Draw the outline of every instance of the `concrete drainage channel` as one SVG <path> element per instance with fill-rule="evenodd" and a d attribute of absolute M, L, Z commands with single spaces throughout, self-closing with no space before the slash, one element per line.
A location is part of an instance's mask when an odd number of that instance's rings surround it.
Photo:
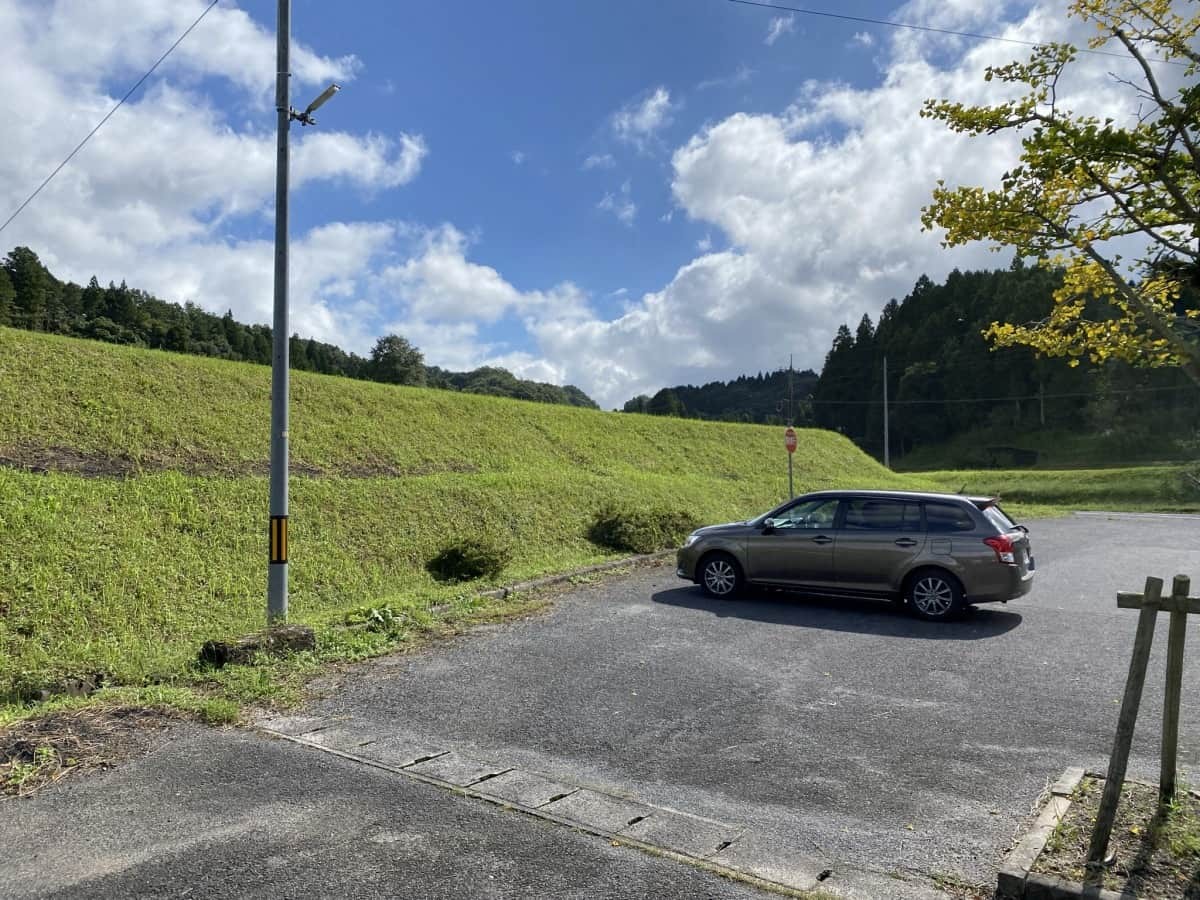
<path fill-rule="evenodd" d="M 437 745 L 379 735 L 356 723 L 308 716 L 286 716 L 260 722 L 260 732 L 430 784 L 634 848 L 681 861 L 776 892 L 791 894 L 837 886 L 838 875 L 820 859 L 783 853 L 743 827 L 706 818 L 569 783 L 498 763 L 464 755 Z"/>

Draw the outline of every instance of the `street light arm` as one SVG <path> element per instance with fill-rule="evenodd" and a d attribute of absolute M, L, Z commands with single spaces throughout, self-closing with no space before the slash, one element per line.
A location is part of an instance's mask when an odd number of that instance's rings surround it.
<path fill-rule="evenodd" d="M 341 89 L 339 84 L 331 83 L 323 92 L 312 101 L 304 111 L 302 117 L 308 117 L 337 93 Z"/>

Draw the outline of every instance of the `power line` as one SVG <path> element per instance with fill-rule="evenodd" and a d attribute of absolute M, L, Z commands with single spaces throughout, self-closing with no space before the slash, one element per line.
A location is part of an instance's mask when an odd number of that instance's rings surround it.
<path fill-rule="evenodd" d="M 1033 47 L 1042 46 L 1039 42 L 988 34 L 954 30 L 916 24 L 829 12 L 768 3 L 757 0 L 727 0 L 733 3 L 812 16 L 829 18 L 947 35 L 1010 43 Z M 1076 48 L 1077 52 L 1114 57 L 1129 60 L 1134 59 L 1129 54 L 1088 48 Z M 1149 61 L 1182 66 L 1191 64 L 1186 62 L 1157 58 L 1153 58 Z"/>
<path fill-rule="evenodd" d="M 153 65 L 128 91 L 68 155 L 32 193 L 8 218 L 0 227 L 0 233 L 12 222 L 71 160 L 138 88 L 153 74 L 160 65 L 207 15 L 217 4 L 220 0 L 214 0 L 159 58 Z"/>
<path fill-rule="evenodd" d="M 917 405 L 963 403 L 993 403 L 1042 399 L 1093 398 L 1114 394 L 1131 394 L 1188 390 L 1195 390 L 1193 385 L 1168 386 L 1120 389 L 1115 389 L 1103 392 L 1068 392 L 1049 394 L 1014 395 L 1001 397 L 955 398 L 920 400 L 889 400 L 889 405 Z M 806 398 L 803 402 L 813 405 L 831 406 L 842 405 L 881 405 L 881 399 L 859 400 L 850 399 L 814 400 Z"/>

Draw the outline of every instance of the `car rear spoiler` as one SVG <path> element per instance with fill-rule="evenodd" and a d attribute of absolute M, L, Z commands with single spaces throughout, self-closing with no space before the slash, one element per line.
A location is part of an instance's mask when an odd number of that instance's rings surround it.
<path fill-rule="evenodd" d="M 999 500 L 999 497 L 970 497 L 971 502 L 981 511 L 985 510 L 990 507 L 998 504 Z"/>

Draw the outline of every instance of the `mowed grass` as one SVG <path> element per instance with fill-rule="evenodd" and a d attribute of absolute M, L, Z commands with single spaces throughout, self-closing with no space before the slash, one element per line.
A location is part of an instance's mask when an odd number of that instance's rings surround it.
<path fill-rule="evenodd" d="M 190 667 L 203 640 L 234 637 L 262 626 L 265 614 L 269 368 L 0 329 L 0 454 L 27 459 L 55 450 L 134 461 L 141 473 L 125 479 L 0 469 L 0 704 L 71 678 L 102 672 L 109 683 L 134 686 L 188 684 L 202 677 Z M 610 501 L 653 510 L 683 510 L 704 524 L 758 513 L 787 496 L 786 458 L 780 429 L 618 414 L 293 373 L 292 460 L 309 475 L 292 477 L 290 536 L 291 620 L 317 624 L 322 643 L 316 660 L 363 655 L 391 645 L 404 628 L 376 641 L 341 629 L 348 612 L 385 605 L 416 633 L 443 619 L 490 614 L 474 594 L 486 584 L 447 585 L 434 582 L 423 566 L 450 538 L 486 536 L 508 542 L 514 555 L 498 584 L 566 570 L 615 556 L 585 539 L 594 514 Z M 802 429 L 795 459 L 796 491 L 839 486 L 927 487 L 930 482 L 888 472 L 836 433 Z M 226 675 L 223 684 L 240 697 L 270 693 L 269 678 L 250 671 Z"/>
<path fill-rule="evenodd" d="M 1054 515 L 1070 510 L 1105 510 L 1183 512 L 1200 511 L 1200 486 L 1187 476 L 1197 474 L 1195 466 L 1170 465 L 1117 468 L 1052 470 L 1030 469 L 1002 470 L 950 470 L 922 472 L 921 477 L 945 491 L 999 496 L 1002 503 L 1025 516 Z"/>

